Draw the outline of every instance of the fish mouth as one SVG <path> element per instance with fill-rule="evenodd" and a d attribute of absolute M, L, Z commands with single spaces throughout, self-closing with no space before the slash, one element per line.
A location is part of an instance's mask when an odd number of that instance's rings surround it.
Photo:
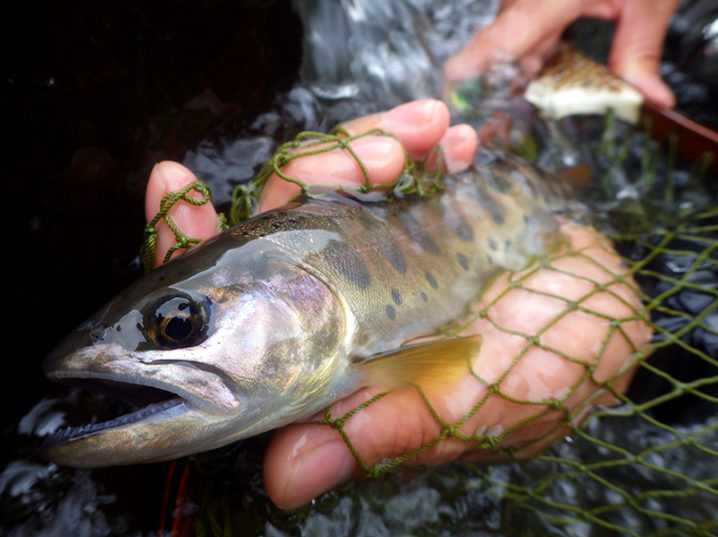
<path fill-rule="evenodd" d="M 79 388 L 84 391 L 110 396 L 97 414 L 92 408 L 85 415 L 85 422 L 47 435 L 41 448 L 41 455 L 52 462 L 65 466 L 80 467 L 114 466 L 168 460 L 216 446 L 226 433 L 226 428 L 240 412 L 241 406 L 230 387 L 230 380 L 222 371 L 191 361 L 192 356 L 180 353 L 169 356 L 163 353 L 125 351 L 119 344 L 95 344 L 67 354 L 67 348 L 75 342 L 71 341 L 57 348 L 43 363 L 44 374 L 52 381 Z M 79 408 L 69 413 L 71 420 L 88 411 Z"/>
<path fill-rule="evenodd" d="M 176 393 L 156 387 L 144 386 L 116 380 L 96 379 L 66 379 L 61 382 L 81 388 L 120 396 L 125 406 L 112 398 L 107 399 L 111 412 L 109 420 L 93 411 L 93 417 L 100 417 L 100 421 L 61 429 L 46 436 L 40 450 L 40 455 L 51 462 L 64 466 L 89 468 L 166 461 L 216 446 L 223 433 L 223 427 L 231 417 L 224 414 L 208 413 L 198 408 Z"/>
<path fill-rule="evenodd" d="M 88 378 L 84 379 L 70 378 L 59 379 L 63 383 L 85 391 L 103 395 L 119 403 L 107 405 L 117 412 L 117 406 L 121 407 L 120 411 L 127 411 L 115 417 L 77 426 L 68 426 L 47 435 L 43 444 L 44 449 L 61 443 L 70 442 L 89 435 L 98 434 L 116 428 L 126 426 L 159 416 L 180 405 L 189 406 L 189 402 L 178 394 L 158 387 L 140 385 L 133 383 L 114 380 Z"/>
<path fill-rule="evenodd" d="M 40 452 L 43 457 L 60 465 L 78 467 L 111 466 L 168 460 L 213 447 L 223 436 L 228 425 L 241 412 L 241 405 L 230 386 L 232 381 L 223 371 L 192 361 L 193 356 L 180 349 L 172 354 L 152 351 L 140 352 L 128 351 L 116 343 L 98 343 L 72 351 L 77 345 L 76 338 L 70 338 L 48 356 L 43 364 L 44 374 L 52 381 L 108 396 L 107 404 L 102 403 L 99 416 L 94 409 L 79 408 L 68 413 L 71 419 L 84 415 L 84 423 L 59 430 L 46 436 Z M 117 400 L 129 403 L 124 408 Z"/>

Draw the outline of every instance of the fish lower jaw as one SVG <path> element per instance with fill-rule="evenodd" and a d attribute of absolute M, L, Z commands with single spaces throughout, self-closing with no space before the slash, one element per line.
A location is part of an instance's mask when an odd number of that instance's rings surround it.
<path fill-rule="evenodd" d="M 71 446 L 94 437 L 116 434 L 120 430 L 174 419 L 177 415 L 191 413 L 220 417 L 227 412 L 222 408 L 217 408 L 209 402 L 187 393 L 178 386 L 149 379 L 140 379 L 144 382 L 129 381 L 123 375 L 71 371 L 73 372 L 57 371 L 48 376 L 53 380 L 85 390 L 103 394 L 109 397 L 123 399 L 133 405 L 136 409 L 111 419 L 83 425 L 64 428 L 46 436 L 42 449 L 43 455 L 51 461 L 70 466 L 97 466 L 79 459 L 66 458 L 65 451 L 73 452 Z"/>
<path fill-rule="evenodd" d="M 47 436 L 45 442 L 45 448 L 61 443 L 72 441 L 86 436 L 100 433 L 114 428 L 121 427 L 159 416 L 167 411 L 185 403 L 180 397 L 174 397 L 170 399 L 162 402 L 150 404 L 135 411 L 118 417 L 111 420 L 84 425 L 76 427 L 68 427 L 57 431 Z"/>

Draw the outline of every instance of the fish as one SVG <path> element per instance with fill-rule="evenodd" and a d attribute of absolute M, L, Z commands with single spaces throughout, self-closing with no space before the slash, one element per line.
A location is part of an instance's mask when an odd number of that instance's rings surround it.
<path fill-rule="evenodd" d="M 365 386 L 388 390 L 413 384 L 431 391 L 466 373 L 481 344 L 479 336 L 448 338 L 412 345 L 415 339 L 441 333 L 441 328 L 465 315 L 487 284 L 501 271 L 522 269 L 536 256 L 547 252 L 561 241 L 555 214 L 574 214 L 581 209 L 570 187 L 552 175 L 501 151 L 484 149 L 476 164 L 465 172 L 444 176 L 434 193 L 370 202 L 343 195 L 313 197 L 257 216 L 227 230 L 139 279 L 70 334 L 43 362 L 43 371 L 50 380 L 126 398 L 140 407 L 135 411 L 108 421 L 60 430 L 46 439 L 42 455 L 58 464 L 79 467 L 109 466 L 164 461 L 212 449 L 305 419 Z"/>

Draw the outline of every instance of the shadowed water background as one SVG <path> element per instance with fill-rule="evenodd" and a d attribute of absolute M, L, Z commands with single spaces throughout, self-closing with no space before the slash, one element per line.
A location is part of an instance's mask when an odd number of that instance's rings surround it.
<path fill-rule="evenodd" d="M 57 428 L 67 412 L 79 423 L 95 419 L 107 399 L 51 385 L 39 372 L 40 360 L 71 329 L 140 274 L 136 255 L 142 230 L 144 185 L 152 165 L 163 158 L 182 161 L 211 185 L 216 204 L 225 209 L 233 186 L 250 178 L 277 145 L 302 130 L 326 130 L 338 121 L 439 92 L 441 60 L 463 43 L 474 28 L 490 19 L 492 5 L 456 0 L 437 7 L 417 0 L 414 4 L 369 2 L 304 2 L 295 9 L 287 2 L 214 2 L 197 5 L 82 4 L 70 9 L 49 3 L 24 3 L 5 34 L 3 95 L 7 174 L 11 191 L 11 302 L 6 314 L 9 349 L 3 388 L 0 531 L 9 535 L 153 535 L 157 529 L 167 464 L 90 471 L 60 468 L 38 459 L 36 433 Z M 528 484 L 551 467 L 536 463 L 477 470 L 461 463 L 425 473 L 351 485 L 326 495 L 298 513 L 282 514 L 266 499 L 258 471 L 264 439 L 250 440 L 217 457 L 235 470 L 233 478 L 219 484 L 215 492 L 231 508 L 233 524 L 240 534 L 367 535 L 611 535 L 610 531 L 579 522 L 567 529 L 551 524 L 551 516 L 519 508 L 508 485 Z M 716 126 L 718 105 L 716 54 L 697 23 L 712 15 L 699 12 L 709 2 L 697 2 L 674 22 L 662 71 L 678 95 L 678 107 Z M 590 434 L 615 445 L 661 444 L 672 440 L 638 417 L 592 420 Z M 715 422 L 715 406 L 684 399 L 681 404 L 663 405 L 660 418 L 687 432 Z M 687 450 L 653 462 L 700 480 L 717 475 L 716 461 Z M 617 501 L 612 490 L 581 480 L 546 492 L 553 499 L 569 498 L 577 504 Z M 605 456 L 598 445 L 567 442 L 554 445 L 552 453 L 567 460 L 593 461 Z M 587 25 L 577 31 L 585 48 L 605 51 L 606 25 Z M 718 506 L 691 502 L 691 498 L 669 502 L 672 509 L 691 519 L 704 517 Z M 581 122 L 575 126 L 588 140 L 577 151 L 594 152 L 600 127 Z M 654 522 L 625 509 L 625 527 L 659 529 Z M 656 476 L 648 472 L 623 486 L 639 490 L 656 486 Z M 701 311 L 699 293 L 675 298 L 683 309 Z M 666 389 L 647 380 L 639 397 L 651 400 Z M 577 150 L 561 147 L 541 147 L 545 161 Z M 504 94 L 487 97 L 487 109 L 509 107 Z M 715 286 L 715 273 L 697 272 L 703 286 Z M 687 381 L 706 373 L 682 369 Z M 638 139 L 630 151 L 639 159 L 643 147 Z M 703 441 L 717 445 L 715 427 Z M 711 345 L 710 336 L 691 344 Z M 663 259 L 668 268 L 681 259 Z"/>

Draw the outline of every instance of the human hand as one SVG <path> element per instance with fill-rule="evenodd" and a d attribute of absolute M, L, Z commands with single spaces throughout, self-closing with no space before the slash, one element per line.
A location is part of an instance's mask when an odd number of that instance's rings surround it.
<path fill-rule="evenodd" d="M 399 106 L 388 112 L 374 114 L 347 122 L 342 125 L 349 134 L 358 134 L 376 128 L 395 134 L 402 144 L 387 136 L 367 136 L 352 142 L 352 146 L 365 165 L 374 184 L 392 183 L 402 173 L 405 163 L 404 149 L 411 160 L 421 160 L 439 144 L 443 149 L 444 159 L 449 172 L 461 171 L 469 166 L 477 146 L 477 136 L 472 127 L 465 125 L 449 126 L 450 114 L 444 103 L 429 99 Z M 345 152 L 336 150 L 314 158 L 294 159 L 284 171 L 308 184 L 335 184 L 339 186 L 351 186 L 363 183 L 363 176 L 355 160 Z M 186 167 L 174 162 L 166 161 L 157 164 L 151 172 L 146 191 L 145 210 L 148 222 L 158 213 L 163 195 L 180 190 L 197 179 Z M 196 206 L 179 202 L 169 213 L 179 229 L 184 235 L 205 240 L 217 234 L 217 214 L 211 204 Z M 282 206 L 299 193 L 299 187 L 272 175 L 263 188 L 258 209 L 263 212 Z M 166 251 L 175 244 L 175 236 L 161 220 L 157 228 L 157 251 L 155 266 L 161 264 Z M 197 200 L 202 196 L 195 193 Z"/>
<path fill-rule="evenodd" d="M 499 448 L 517 448 L 517 456 L 528 456 L 570 431 L 569 427 L 596 404 L 612 404 L 615 400 L 610 390 L 621 393 L 630 381 L 629 357 L 649 341 L 650 332 L 637 312 L 641 306 L 628 278 L 625 283 L 615 279 L 625 272 L 608 242 L 589 229 L 565 223 L 561 226 L 573 253 L 557 252 L 548 267 L 503 275 L 486 291 L 473 311 L 487 311 L 487 316 L 474 319 L 461 335 L 480 334 L 484 340 L 479 354 L 473 361 L 473 371 L 483 382 L 469 374 L 448 394 L 429 394 L 432 409 L 448 424 L 458 424 L 480 400 L 481 408 L 458 426 L 458 432 L 475 440 L 466 442 L 453 437 L 445 438 L 410 460 L 411 464 L 439 465 L 452 460 L 481 445 L 482 434 L 495 439 Z M 294 424 L 276 431 L 265 456 L 264 477 L 268 493 L 277 506 L 287 509 L 297 507 L 328 490 L 365 472 L 336 430 L 324 425 Z M 348 418 L 342 427 L 363 461 L 369 466 L 413 451 L 438 439 L 444 430 L 414 387 L 407 387 L 386 396 Z M 412 158 L 424 157 L 439 142 L 443 147 L 449 171 L 456 172 L 469 166 L 476 147 L 476 133 L 467 126 L 448 127 L 448 109 L 438 101 L 421 101 L 400 106 L 386 114 L 378 114 L 346 123 L 343 127 L 353 135 L 377 127 L 396 133 Z M 291 161 L 285 173 L 309 183 L 363 184 L 364 178 L 354 159 L 339 150 Z M 354 148 L 367 167 L 373 184 L 393 182 L 404 167 L 404 152 L 392 138 L 371 136 L 355 141 Z M 153 171 L 148 188 L 148 216 L 153 216 L 166 189 L 176 190 L 195 180 L 191 172 L 175 163 L 160 163 Z M 181 230 L 213 235 L 216 222 L 207 208 L 178 204 L 171 213 Z M 261 211 L 276 208 L 296 195 L 296 186 L 275 177 L 269 178 L 260 200 Z M 339 417 L 374 397 L 378 390 L 367 387 L 331 406 L 331 416 Z M 497 460 L 496 449 L 483 449 L 468 456 L 480 461 Z M 512 363 L 527 347 L 527 338 L 515 334 L 540 334 L 541 348 L 532 344 L 518 362 Z M 581 307 L 566 314 L 568 299 Z M 557 408 L 535 402 L 560 402 Z M 513 287 L 512 282 L 522 280 L 521 288 Z M 615 327 L 606 318 L 620 319 Z M 500 388 L 491 392 L 487 385 Z"/>
<path fill-rule="evenodd" d="M 607 65 L 616 74 L 635 86 L 651 101 L 667 107 L 674 107 L 675 96 L 659 76 L 658 69 L 668 21 L 679 0 L 502 0 L 498 17 L 493 23 L 477 32 L 463 49 L 448 59 L 445 65 L 445 74 L 448 80 L 464 80 L 475 77 L 499 56 L 522 60 L 523 67 L 530 72 L 538 71 L 543 62 L 543 56 L 550 52 L 566 28 L 579 17 L 592 17 L 616 21 L 615 32 Z"/>

